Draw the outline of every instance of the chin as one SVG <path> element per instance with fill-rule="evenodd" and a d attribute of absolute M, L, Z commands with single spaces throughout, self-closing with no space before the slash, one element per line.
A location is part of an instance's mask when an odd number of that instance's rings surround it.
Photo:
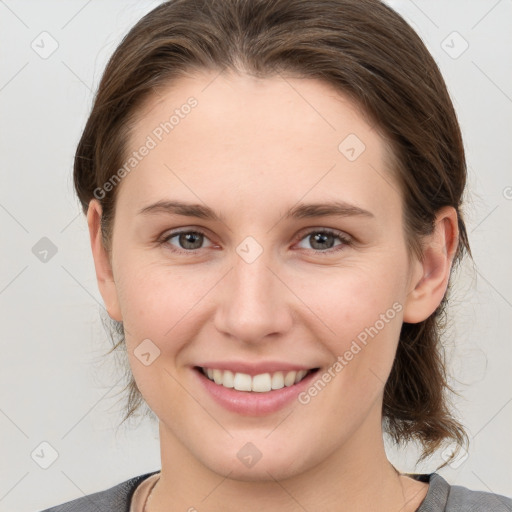
<path fill-rule="evenodd" d="M 224 477 L 227 477 L 232 480 L 244 482 L 271 482 L 277 480 L 285 480 L 293 477 L 301 473 L 300 468 L 290 465 L 290 461 L 265 461 L 261 460 L 252 467 L 245 467 L 238 461 L 230 461 L 225 464 L 221 464 L 217 463 L 209 467 L 209 469 Z"/>
<path fill-rule="evenodd" d="M 283 480 L 294 477 L 316 465 L 316 461 L 304 459 L 304 450 L 298 449 L 288 452 L 267 445 L 259 451 L 252 443 L 243 443 L 240 449 L 237 441 L 236 448 L 230 447 L 225 450 L 219 450 L 209 454 L 205 457 L 207 451 L 202 451 L 200 462 L 210 470 L 222 476 L 236 481 L 257 482 L 265 482 L 277 480 Z M 230 452 L 234 455 L 229 456 Z"/>

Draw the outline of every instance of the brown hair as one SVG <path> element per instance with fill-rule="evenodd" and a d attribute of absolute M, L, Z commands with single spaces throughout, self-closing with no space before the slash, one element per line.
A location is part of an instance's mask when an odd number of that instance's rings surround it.
<path fill-rule="evenodd" d="M 391 149 L 391 168 L 400 186 L 404 203 L 404 222 L 409 248 L 421 258 L 421 237 L 432 231 L 436 212 L 445 205 L 453 206 L 458 212 L 459 243 L 453 263 L 458 263 L 465 250 L 471 255 L 464 222 L 460 210 L 466 175 L 464 147 L 455 112 L 439 69 L 418 35 L 394 10 L 377 0 L 176 0 L 162 4 L 143 17 L 127 34 L 109 61 L 99 86 L 91 113 L 76 151 L 74 170 L 75 188 L 85 214 L 90 200 L 97 197 L 103 206 L 102 229 L 104 244 L 110 254 L 111 232 L 117 186 L 100 198 L 95 194 L 123 164 L 128 151 L 127 143 L 134 120 L 144 101 L 178 77 L 196 70 L 232 71 L 264 78 L 286 71 L 300 78 L 315 78 L 330 84 L 355 103 L 380 131 Z M 447 382 L 443 348 L 440 338 L 446 303 L 446 295 L 436 311 L 425 321 L 415 324 L 403 323 L 395 360 L 384 391 L 383 410 L 384 429 L 397 444 L 419 439 L 423 447 L 420 461 L 432 454 L 445 439 L 455 441 L 459 447 L 469 442 L 462 426 L 449 412 L 446 391 L 453 391 Z M 130 371 L 129 393 L 125 420 L 136 410 L 143 400 Z M 121 339 L 112 350 L 123 345 L 123 326 L 115 321 Z"/>

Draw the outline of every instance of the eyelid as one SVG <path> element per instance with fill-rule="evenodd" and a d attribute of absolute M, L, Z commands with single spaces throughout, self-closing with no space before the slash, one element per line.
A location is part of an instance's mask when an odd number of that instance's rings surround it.
<path fill-rule="evenodd" d="M 315 233 L 325 233 L 335 235 L 347 241 L 352 241 L 352 237 L 345 232 L 338 229 L 319 226 L 309 227 L 305 228 L 298 233 L 296 237 L 296 241 L 300 241 L 308 235 Z"/>
<path fill-rule="evenodd" d="M 346 246 L 352 245 L 353 239 L 351 236 L 344 232 L 336 229 L 323 227 L 308 227 L 298 233 L 293 244 L 295 244 L 303 240 L 312 234 L 319 233 L 336 236 L 342 243 L 332 248 L 323 251 L 311 249 L 301 249 L 303 250 L 324 256 L 327 256 L 335 254 L 339 251 L 343 250 Z"/>
<path fill-rule="evenodd" d="M 201 235 L 212 243 L 212 245 L 215 245 L 210 239 L 204 228 L 198 228 L 190 227 L 188 228 L 178 228 L 175 230 L 167 231 L 157 238 L 157 243 L 160 245 L 167 245 L 172 248 L 169 249 L 171 252 L 179 254 L 195 255 L 202 249 L 187 250 L 175 247 L 168 243 L 170 239 L 181 234 L 197 233 Z"/>

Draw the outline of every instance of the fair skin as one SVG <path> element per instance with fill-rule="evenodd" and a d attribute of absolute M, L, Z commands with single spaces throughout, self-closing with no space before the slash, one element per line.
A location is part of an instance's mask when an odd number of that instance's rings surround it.
<path fill-rule="evenodd" d="M 457 240 L 457 216 L 452 207 L 439 211 L 434 233 L 426 238 L 423 262 L 408 253 L 404 233 L 400 188 L 385 165 L 385 142 L 348 100 L 320 81 L 274 77 L 259 80 L 246 76 L 200 73 L 181 79 L 153 98 L 141 110 L 129 143 L 135 151 L 160 123 L 192 95 L 199 103 L 120 183 L 117 197 L 111 260 L 100 241 L 101 205 L 92 199 L 87 215 L 98 285 L 110 317 L 124 323 L 127 348 L 134 377 L 145 400 L 159 418 L 162 471 L 147 511 L 181 510 L 238 511 L 368 511 L 399 512 L 415 511 L 425 496 L 429 485 L 396 473 L 385 454 L 380 417 L 384 386 L 392 366 L 402 322 L 421 322 L 433 312 L 444 296 Z M 283 362 L 317 369 L 320 377 L 366 327 L 371 326 L 396 303 L 401 307 L 357 355 L 307 405 L 295 400 L 274 412 L 257 415 L 239 414 L 218 404 L 204 388 L 194 367 L 206 361 Z M 299 203 L 326 203 L 336 199 L 371 213 L 288 219 L 284 214 Z M 159 200 L 176 200 L 210 207 L 222 220 L 186 216 L 163 212 L 141 215 L 138 210 Z M 337 147 L 348 134 L 356 134 L 367 148 L 352 162 Z M 161 355 L 146 367 L 134 356 L 134 349 L 147 338 L 158 347 Z M 250 235 L 264 251 L 250 264 L 239 255 L 236 248 Z M 262 455 L 257 463 L 249 467 L 236 454 L 249 441 Z M 157 239 L 177 229 L 204 233 L 196 239 L 175 236 L 159 245 Z M 314 235 L 323 229 L 337 230 L 352 241 L 346 244 L 335 236 L 316 243 Z"/>

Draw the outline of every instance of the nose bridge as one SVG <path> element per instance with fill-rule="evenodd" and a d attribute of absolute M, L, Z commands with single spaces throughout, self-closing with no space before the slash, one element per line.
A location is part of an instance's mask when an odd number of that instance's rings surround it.
<path fill-rule="evenodd" d="M 240 300 L 244 297 L 249 300 L 248 306 L 254 307 L 252 303 L 261 304 L 263 299 L 269 299 L 271 294 L 269 289 L 273 286 L 272 279 L 275 279 L 269 268 L 271 263 L 268 250 L 251 261 L 239 256 L 235 261 L 232 275 L 233 283 L 233 289 Z"/>
<path fill-rule="evenodd" d="M 227 277 L 217 313 L 216 324 L 219 330 L 241 341 L 248 342 L 256 342 L 261 341 L 271 334 L 282 332 L 290 326 L 291 318 L 287 310 L 284 286 L 271 270 L 272 266 L 271 250 L 258 249 L 253 240 L 247 240 L 240 244 L 234 257 L 234 262 L 232 270 Z"/>

